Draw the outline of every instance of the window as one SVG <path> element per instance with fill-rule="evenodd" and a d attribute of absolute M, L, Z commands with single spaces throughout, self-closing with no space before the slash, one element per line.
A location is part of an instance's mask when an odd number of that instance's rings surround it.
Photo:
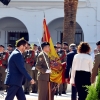
<path fill-rule="evenodd" d="M 79 44 L 82 40 L 82 33 L 75 33 L 75 44 L 78 45 L 79 45 Z"/>
<path fill-rule="evenodd" d="M 24 37 L 25 40 L 29 41 L 29 37 L 27 32 L 8 32 L 8 44 L 13 44 L 11 45 L 15 46 L 16 40 L 20 39 L 20 38 Z"/>

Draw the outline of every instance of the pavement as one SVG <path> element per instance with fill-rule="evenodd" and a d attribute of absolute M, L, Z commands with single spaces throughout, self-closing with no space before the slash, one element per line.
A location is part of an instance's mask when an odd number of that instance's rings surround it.
<path fill-rule="evenodd" d="M 68 94 L 62 94 L 62 96 L 57 96 L 53 97 L 56 98 L 53 100 L 71 100 L 71 93 L 66 93 Z M 29 94 L 31 95 L 26 95 L 26 100 L 38 100 L 38 94 L 32 93 Z M 6 93 L 2 94 L 4 95 L 0 95 L 0 100 L 5 100 Z M 14 100 L 17 100 L 15 96 Z"/>

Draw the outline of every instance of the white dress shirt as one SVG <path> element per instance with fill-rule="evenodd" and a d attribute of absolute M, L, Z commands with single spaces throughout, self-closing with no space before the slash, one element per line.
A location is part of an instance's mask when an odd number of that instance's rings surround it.
<path fill-rule="evenodd" d="M 16 48 L 21 54 L 22 56 L 22 52 L 17 48 Z"/>
<path fill-rule="evenodd" d="M 92 73 L 93 64 L 93 60 L 91 56 L 87 54 L 81 53 L 77 54 L 74 56 L 74 57 L 72 65 L 71 78 L 70 83 L 72 84 L 76 83 L 74 82 L 75 78 L 75 72 L 78 71 L 82 71 L 91 72 Z"/>

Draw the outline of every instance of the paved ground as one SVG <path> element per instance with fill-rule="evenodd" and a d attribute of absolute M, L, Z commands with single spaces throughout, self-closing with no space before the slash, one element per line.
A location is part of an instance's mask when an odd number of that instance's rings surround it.
<path fill-rule="evenodd" d="M 67 93 L 67 94 L 60 96 L 55 96 L 55 100 L 71 100 L 70 97 L 71 97 L 71 93 Z M 33 94 L 31 93 L 30 95 L 26 95 L 27 100 L 38 100 L 38 94 Z M 0 94 L 0 100 L 5 100 L 6 92 L 4 95 L 4 96 L 3 98 Z M 18 100 L 16 98 L 13 100 Z"/>

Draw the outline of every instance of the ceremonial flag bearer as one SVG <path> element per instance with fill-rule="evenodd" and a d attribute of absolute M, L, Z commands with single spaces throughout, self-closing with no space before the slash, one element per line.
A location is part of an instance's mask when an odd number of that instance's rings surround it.
<path fill-rule="evenodd" d="M 48 54 L 50 51 L 50 44 L 47 42 L 45 42 L 41 44 L 41 46 L 43 50 L 39 55 L 37 58 L 36 67 L 36 68 L 38 71 L 38 91 L 39 95 L 38 100 L 49 100 L 49 89 L 48 85 L 50 80 L 50 76 L 51 70 L 49 69 L 50 65 L 50 60 L 48 56 Z"/>

